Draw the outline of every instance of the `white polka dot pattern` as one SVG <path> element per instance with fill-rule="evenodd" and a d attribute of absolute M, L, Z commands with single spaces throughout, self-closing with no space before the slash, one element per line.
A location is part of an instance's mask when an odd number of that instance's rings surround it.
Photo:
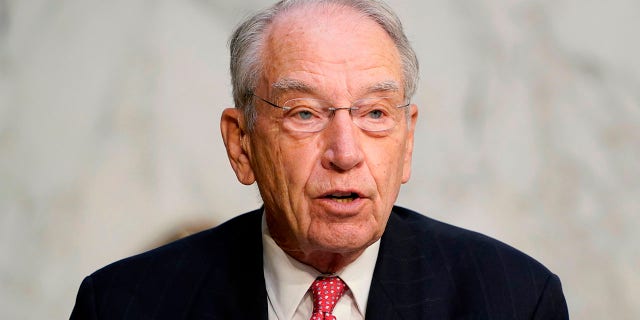
<path fill-rule="evenodd" d="M 310 289 L 312 291 L 314 304 L 313 313 L 310 320 L 336 320 L 335 316 L 331 314 L 336 304 L 346 289 L 346 285 L 339 277 L 333 276 L 331 277 L 318 277 L 313 283 Z"/>

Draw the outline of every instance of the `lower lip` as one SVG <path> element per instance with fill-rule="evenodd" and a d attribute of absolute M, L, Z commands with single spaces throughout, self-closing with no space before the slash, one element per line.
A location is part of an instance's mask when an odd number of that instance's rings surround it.
<path fill-rule="evenodd" d="M 366 198 L 356 198 L 350 201 L 336 201 L 335 199 L 327 198 L 319 198 L 319 203 L 325 210 L 329 214 L 342 217 L 346 217 L 355 215 L 361 212 L 365 202 Z"/>

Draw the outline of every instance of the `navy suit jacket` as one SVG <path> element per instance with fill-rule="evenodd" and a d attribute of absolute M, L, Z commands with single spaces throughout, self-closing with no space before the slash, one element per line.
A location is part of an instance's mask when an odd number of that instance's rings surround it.
<path fill-rule="evenodd" d="M 514 248 L 483 235 L 439 222 L 403 208 L 394 207 L 383 236 L 371 286 L 366 314 L 368 319 L 568 319 L 568 313 L 559 278 L 538 262 Z M 113 263 L 85 278 L 80 287 L 70 319 L 267 319 L 267 296 L 263 272 L 261 233 L 261 210 L 256 210 L 233 219 L 219 226 L 136 256 Z"/>

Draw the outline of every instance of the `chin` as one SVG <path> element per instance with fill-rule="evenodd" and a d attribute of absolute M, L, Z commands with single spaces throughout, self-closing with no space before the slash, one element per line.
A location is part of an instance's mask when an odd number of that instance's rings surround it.
<path fill-rule="evenodd" d="M 351 228 L 346 230 L 332 230 L 333 232 L 326 233 L 312 240 L 320 250 L 335 253 L 349 253 L 363 250 L 380 238 L 373 232 L 368 232 Z"/>

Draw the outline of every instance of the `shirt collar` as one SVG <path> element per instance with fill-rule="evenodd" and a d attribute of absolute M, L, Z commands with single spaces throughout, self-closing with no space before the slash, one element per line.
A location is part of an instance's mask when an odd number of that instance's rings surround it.
<path fill-rule="evenodd" d="M 314 268 L 298 261 L 288 255 L 278 246 L 270 235 L 263 213 L 262 225 L 263 255 L 265 282 L 269 301 L 273 306 L 280 319 L 291 319 L 312 283 L 321 273 Z M 380 244 L 380 239 L 371 245 L 354 261 L 337 274 L 348 286 L 355 300 L 361 314 L 365 315 L 369 292 Z"/>

